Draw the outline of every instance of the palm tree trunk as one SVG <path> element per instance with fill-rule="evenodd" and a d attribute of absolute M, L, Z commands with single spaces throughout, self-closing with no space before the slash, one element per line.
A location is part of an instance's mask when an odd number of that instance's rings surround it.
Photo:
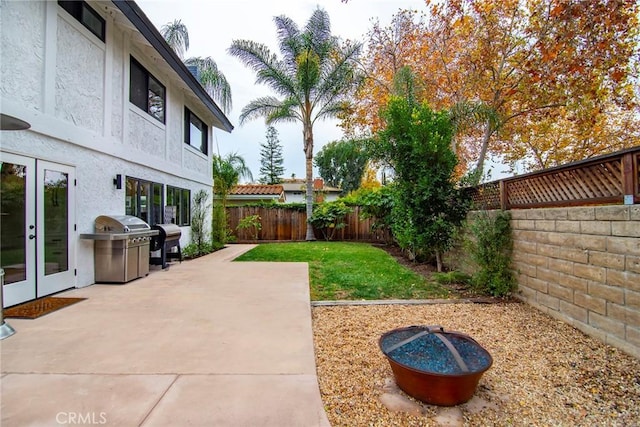
<path fill-rule="evenodd" d="M 313 211 L 313 136 L 310 124 L 304 124 L 303 127 L 304 143 L 304 147 L 306 162 L 306 211 L 307 219 L 311 218 Z M 307 227 L 305 241 L 315 241 L 316 239 L 312 224 L 307 220 Z"/>
<path fill-rule="evenodd" d="M 483 172 L 486 155 L 490 138 L 493 132 L 493 129 L 490 122 L 487 121 L 481 145 L 481 149 L 476 168 L 475 180 L 474 185 L 478 185 L 483 177 Z"/>

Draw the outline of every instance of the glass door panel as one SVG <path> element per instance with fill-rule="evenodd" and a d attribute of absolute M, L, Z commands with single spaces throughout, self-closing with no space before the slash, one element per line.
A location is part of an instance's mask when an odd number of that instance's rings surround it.
<path fill-rule="evenodd" d="M 74 273 L 71 269 L 70 260 L 74 258 L 75 241 L 73 229 L 75 215 L 74 210 L 74 169 L 70 167 L 42 161 L 38 161 L 38 184 L 37 193 L 39 210 L 38 223 L 38 276 L 37 293 L 38 297 L 51 294 L 74 286 L 75 282 Z"/>
<path fill-rule="evenodd" d="M 7 153 L 0 153 L 0 264 L 5 273 L 4 279 L 3 300 L 4 306 L 14 305 L 35 298 L 35 253 L 36 247 L 35 240 L 36 236 L 35 205 L 35 184 L 36 168 L 34 159 L 24 157 Z"/>
<path fill-rule="evenodd" d="M 68 174 L 56 171 L 44 169 L 44 221 L 45 225 L 44 230 L 45 252 L 45 275 L 68 271 L 68 254 L 69 240 L 68 225 L 69 221 L 68 196 Z"/>

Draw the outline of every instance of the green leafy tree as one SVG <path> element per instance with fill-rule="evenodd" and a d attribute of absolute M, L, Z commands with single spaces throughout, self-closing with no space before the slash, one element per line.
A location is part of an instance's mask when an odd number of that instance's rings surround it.
<path fill-rule="evenodd" d="M 212 168 L 214 183 L 213 190 L 218 199 L 214 203 L 212 231 L 212 238 L 214 242 L 226 243 L 229 234 L 228 229 L 226 213 L 226 208 L 227 198 L 233 187 L 237 185 L 241 178 L 253 179 L 250 169 L 246 165 L 244 158 L 236 153 L 230 153 L 223 157 L 214 154 L 212 161 Z"/>
<path fill-rule="evenodd" d="M 259 181 L 264 184 L 277 184 L 281 182 L 281 177 L 285 170 L 283 166 L 284 162 L 282 151 L 282 146 L 280 143 L 277 130 L 272 126 L 268 126 L 266 133 L 266 143 L 261 144 L 261 165 L 260 172 L 261 176 Z"/>
<path fill-rule="evenodd" d="M 313 210 L 313 152 L 314 142 L 313 127 L 317 120 L 334 117 L 347 110 L 349 97 L 359 80 L 356 70 L 356 61 L 361 50 L 361 44 L 341 43 L 340 39 L 331 34 L 329 16 L 325 10 L 319 8 L 314 11 L 303 30 L 289 18 L 283 15 L 274 18 L 282 58 L 278 58 L 266 45 L 249 40 L 234 40 L 228 52 L 256 72 L 257 78 L 256 82 L 266 84 L 278 95 L 257 98 L 244 107 L 240 116 L 240 123 L 263 116 L 267 124 L 282 122 L 302 122 L 303 144 L 306 162 L 306 196 L 307 218 L 311 218 Z M 309 222 L 307 227 L 306 240 L 315 240 L 313 228 Z"/>
<path fill-rule="evenodd" d="M 320 175 L 328 185 L 341 188 L 344 194 L 346 194 L 359 188 L 363 176 L 367 166 L 368 159 L 368 155 L 363 141 L 351 139 L 350 140 L 334 141 L 325 145 L 315 157 L 315 164 L 318 168 Z"/>
<path fill-rule="evenodd" d="M 459 190 L 455 188 L 452 178 L 457 159 L 451 148 L 454 127 L 450 113 L 446 111 L 434 112 L 425 104 L 417 104 L 408 98 L 392 97 L 383 113 L 386 126 L 378 135 L 377 148 L 378 155 L 387 159 L 394 169 L 395 175 L 395 201 L 392 211 L 392 231 L 400 246 L 414 255 L 433 254 L 436 258 L 438 271 L 442 271 L 442 255 L 452 245 L 454 232 L 465 218 L 468 210 L 468 203 Z"/>
<path fill-rule="evenodd" d="M 184 60 L 184 55 L 189 48 L 189 38 L 187 26 L 179 20 L 174 21 L 162 26 L 160 32 L 169 46 L 174 50 L 180 59 L 182 59 L 187 66 L 196 66 L 198 71 L 197 78 L 210 96 L 217 102 L 225 113 L 230 113 L 232 106 L 232 97 L 230 85 L 223 73 L 219 70 L 215 61 L 210 57 L 192 57 Z"/>

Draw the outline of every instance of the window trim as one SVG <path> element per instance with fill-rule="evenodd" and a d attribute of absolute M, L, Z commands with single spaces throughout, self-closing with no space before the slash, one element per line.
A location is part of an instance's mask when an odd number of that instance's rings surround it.
<path fill-rule="evenodd" d="M 58 0 L 58 5 L 81 24 L 89 31 L 104 43 L 106 39 L 106 21 L 100 14 L 84 1 L 80 2 L 76 1 L 64 1 Z M 101 32 L 99 34 L 83 20 L 83 12 L 89 13 L 101 23 Z"/>
<path fill-rule="evenodd" d="M 200 118 L 199 116 L 192 112 L 189 108 L 185 106 L 184 121 L 184 142 L 189 146 L 197 150 L 203 154 L 208 156 L 208 134 L 209 128 L 205 121 Z M 199 121 L 205 129 L 201 130 L 202 134 L 202 138 L 200 143 L 200 147 L 197 147 L 191 144 L 191 121 L 192 117 Z"/>
<path fill-rule="evenodd" d="M 129 102 L 139 108 L 158 121 L 164 124 L 166 123 L 167 102 L 166 101 L 166 86 L 164 86 L 160 80 L 151 73 L 132 55 L 130 55 L 129 84 Z M 132 89 L 132 74 L 131 69 L 135 66 L 140 69 L 145 78 L 145 87 L 143 89 L 146 94 L 146 105 L 144 108 L 132 99 L 134 92 Z M 148 97 L 151 79 L 152 79 L 161 87 L 163 92 L 162 97 L 162 102 L 163 110 L 162 119 L 151 113 L 150 108 L 149 97 Z"/>

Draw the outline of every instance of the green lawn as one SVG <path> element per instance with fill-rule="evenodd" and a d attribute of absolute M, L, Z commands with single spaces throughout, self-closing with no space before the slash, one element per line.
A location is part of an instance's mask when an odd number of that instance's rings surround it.
<path fill-rule="evenodd" d="M 364 243 L 332 242 L 317 242 L 306 242 L 262 244 L 236 259 L 238 261 L 305 262 L 309 262 L 311 294 L 311 300 L 370 299 L 408 299 L 443 298 L 448 296 L 447 290 L 437 283 L 429 282 L 419 275 L 399 264 L 383 250 Z"/>

